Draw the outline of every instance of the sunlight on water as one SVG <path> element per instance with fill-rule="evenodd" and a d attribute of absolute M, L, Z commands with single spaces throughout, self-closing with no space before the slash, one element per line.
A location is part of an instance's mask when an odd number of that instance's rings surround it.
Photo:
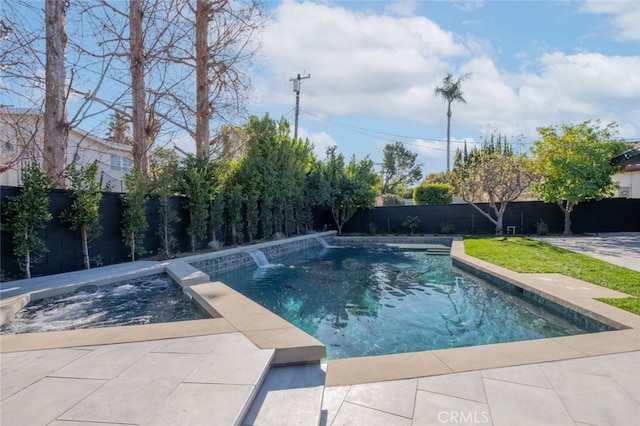
<path fill-rule="evenodd" d="M 343 248 L 339 250 L 311 250 L 288 258 L 281 268 L 247 268 L 213 276 L 213 280 L 220 280 L 317 338 L 326 345 L 329 359 L 398 353 L 534 339 L 583 333 L 587 332 L 539 307 L 452 268 L 450 256 L 431 255 L 418 251 Z"/>

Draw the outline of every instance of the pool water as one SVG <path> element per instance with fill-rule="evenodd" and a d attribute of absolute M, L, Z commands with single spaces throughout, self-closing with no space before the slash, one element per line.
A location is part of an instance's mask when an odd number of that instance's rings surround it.
<path fill-rule="evenodd" d="M 342 248 L 309 250 L 286 259 L 281 264 L 241 269 L 211 277 L 225 283 L 320 340 L 327 348 L 327 358 L 332 359 L 400 353 L 517 341 L 578 334 L 589 332 L 516 296 L 454 269 L 449 256 L 429 255 L 423 252 L 381 249 Z"/>
<path fill-rule="evenodd" d="M 70 294 L 39 300 L 28 304 L 9 321 L 0 327 L 0 334 L 15 334 L 61 330 L 66 330 L 169 322 L 210 318 L 170 277 L 163 275 L 155 275 L 107 286 L 93 287 Z"/>

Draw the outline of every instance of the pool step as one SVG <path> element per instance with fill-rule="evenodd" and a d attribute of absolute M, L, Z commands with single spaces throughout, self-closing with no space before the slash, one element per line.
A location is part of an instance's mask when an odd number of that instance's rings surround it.
<path fill-rule="evenodd" d="M 268 374 L 242 423 L 243 426 L 259 425 L 264 426 L 276 426 L 288 424 L 320 425 L 325 378 L 325 370 L 319 363 L 310 365 L 281 367 L 272 368 Z"/>
<path fill-rule="evenodd" d="M 432 255 L 450 255 L 451 251 L 452 250 L 448 247 L 444 246 L 440 247 L 432 247 L 425 249 L 425 253 Z"/>

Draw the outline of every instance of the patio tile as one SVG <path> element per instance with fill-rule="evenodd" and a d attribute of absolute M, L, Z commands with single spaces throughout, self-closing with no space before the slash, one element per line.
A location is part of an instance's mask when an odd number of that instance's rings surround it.
<path fill-rule="evenodd" d="M 32 426 L 47 425 L 71 407 L 89 395 L 105 383 L 104 380 L 70 379 L 63 378 L 45 378 L 4 400 L 0 404 L 0 425 L 5 426 L 22 426 L 27 425 Z"/>
<path fill-rule="evenodd" d="M 309 365 L 293 367 L 280 367 L 272 369 L 267 376 L 259 391 L 242 424 L 247 425 L 311 425 L 318 424 L 320 419 L 325 374 L 319 365 Z"/>
<path fill-rule="evenodd" d="M 154 348 L 153 352 L 160 353 L 177 353 L 206 354 L 211 353 L 222 340 L 224 335 L 206 335 L 200 336 L 178 338 L 162 341 Z"/>
<path fill-rule="evenodd" d="M 640 404 L 640 367 L 637 363 L 625 361 L 619 359 L 599 358 L 594 359 L 608 372 L 609 376 L 631 396 L 636 402 Z"/>
<path fill-rule="evenodd" d="M 544 366 L 544 371 L 546 372 L 552 369 L 557 368 L 563 371 L 571 371 L 575 372 L 608 377 L 609 373 L 593 358 L 578 358 L 576 359 L 566 360 L 541 364 L 541 367 Z"/>
<path fill-rule="evenodd" d="M 159 407 L 157 411 L 141 424 L 145 426 L 166 426 L 185 425 L 192 426 L 231 425 L 238 424 L 241 415 L 254 387 L 247 385 L 230 385 L 181 383 Z"/>
<path fill-rule="evenodd" d="M 441 425 L 445 424 L 466 425 L 492 425 L 492 420 L 488 404 L 425 391 L 419 390 L 416 396 L 415 410 L 413 418 L 413 425 Z"/>
<path fill-rule="evenodd" d="M 62 421 L 56 420 L 46 425 L 48 426 L 107 426 L 103 423 L 92 422 L 78 421 Z M 109 423 L 108 426 L 128 426 L 132 426 L 130 424 L 120 423 Z"/>
<path fill-rule="evenodd" d="M 559 397 L 551 390 L 530 386 L 490 379 L 484 379 L 485 387 L 494 425 L 499 426 L 525 425 L 532 426 L 536 425 L 545 426 L 551 425 L 558 426 L 566 425 L 573 426 L 573 421 Z"/>
<path fill-rule="evenodd" d="M 484 378 L 492 379 L 532 386 L 549 389 L 553 388 L 538 364 L 530 364 L 532 365 L 527 365 L 484 370 L 481 373 Z"/>
<path fill-rule="evenodd" d="M 392 381 L 366 384 L 352 385 L 344 401 L 351 403 L 396 415 L 404 417 L 411 418 L 413 414 L 417 384 L 417 379 Z"/>
<path fill-rule="evenodd" d="M 486 403 L 487 401 L 481 372 L 466 372 L 447 375 L 422 378 L 418 379 L 418 389 L 420 390 L 473 401 Z"/>
<path fill-rule="evenodd" d="M 395 415 L 347 402 L 345 402 L 340 409 L 331 426 L 351 426 L 355 425 L 378 426 L 410 426 L 412 423 L 411 419 Z"/>
<path fill-rule="evenodd" d="M 213 336 L 216 344 L 211 347 L 211 351 L 192 371 L 186 378 L 184 382 L 202 383 L 239 384 L 256 385 L 268 371 L 273 354 L 273 350 L 260 350 L 240 333 Z"/>
<path fill-rule="evenodd" d="M 601 425 L 612 425 L 635 424 L 640 416 L 640 406 L 613 378 L 564 370 L 561 365 L 543 365 L 542 368 L 552 384 L 556 393 L 572 417 L 577 421 Z"/>
<path fill-rule="evenodd" d="M 139 424 L 149 415 L 153 413 L 157 408 L 204 357 L 203 355 L 189 354 L 173 354 L 151 353 L 145 356 L 107 384 L 61 416 L 60 420 L 76 420 L 102 422 L 115 422 Z"/>
<path fill-rule="evenodd" d="M 351 386 L 337 386 L 335 387 L 325 387 L 322 402 L 322 418 L 321 425 L 332 425 L 335 418 L 344 401 L 345 398 Z"/>
<path fill-rule="evenodd" d="M 89 353 L 85 350 L 57 349 L 51 349 L 47 350 L 26 352 L 17 352 L 13 354 L 2 354 L 0 366 L 0 393 L 2 400 L 15 393 L 36 382 L 49 374 L 83 356 Z"/>
<path fill-rule="evenodd" d="M 103 346 L 91 351 L 84 356 L 72 362 L 50 374 L 51 377 L 87 378 L 96 379 L 112 379 L 152 350 L 159 343 L 153 342 L 141 342 L 112 345 Z"/>

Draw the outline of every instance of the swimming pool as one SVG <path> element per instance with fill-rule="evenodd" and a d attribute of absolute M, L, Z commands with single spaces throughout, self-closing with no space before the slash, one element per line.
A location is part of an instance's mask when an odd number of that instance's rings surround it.
<path fill-rule="evenodd" d="M 278 260 L 276 264 L 262 267 L 250 267 L 215 275 L 211 278 L 221 281 L 315 337 L 327 346 L 327 359 L 334 359 L 421 351 L 580 334 L 595 331 L 575 324 L 521 298 L 516 294 L 496 287 L 453 268 L 449 256 L 431 255 L 415 250 L 344 248 L 337 249 L 315 248 Z"/>
<path fill-rule="evenodd" d="M 0 334 L 13 334 L 93 328 L 159 323 L 209 318 L 210 316 L 168 276 L 159 274 L 102 286 L 85 286 L 72 293 L 31 302 L 0 327 Z"/>

